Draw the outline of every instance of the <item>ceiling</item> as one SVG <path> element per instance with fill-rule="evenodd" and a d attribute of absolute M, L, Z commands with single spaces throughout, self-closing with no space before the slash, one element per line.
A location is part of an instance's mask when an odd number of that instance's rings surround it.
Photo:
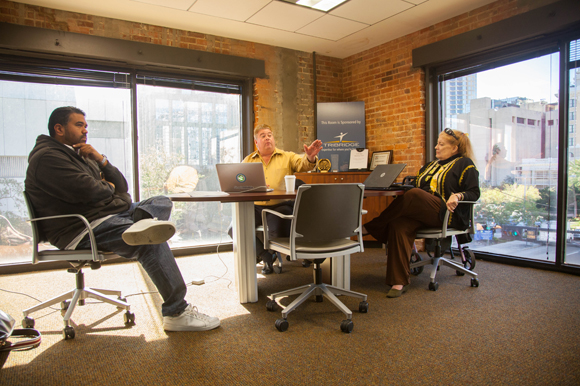
<path fill-rule="evenodd" d="M 497 0 L 350 0 L 327 13 L 276 0 L 49 0 L 18 0 L 18 2 L 56 9 L 179 29 L 277 46 L 340 58 L 344 58 L 480 7 Z"/>

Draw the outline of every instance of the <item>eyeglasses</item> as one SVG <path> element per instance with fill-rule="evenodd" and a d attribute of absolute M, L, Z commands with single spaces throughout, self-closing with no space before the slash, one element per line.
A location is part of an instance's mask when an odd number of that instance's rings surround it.
<path fill-rule="evenodd" d="M 454 131 L 448 128 L 446 128 L 445 130 L 444 128 L 444 133 L 445 133 L 451 136 L 457 140 L 459 141 L 459 139 L 457 135 L 453 132 Z"/>

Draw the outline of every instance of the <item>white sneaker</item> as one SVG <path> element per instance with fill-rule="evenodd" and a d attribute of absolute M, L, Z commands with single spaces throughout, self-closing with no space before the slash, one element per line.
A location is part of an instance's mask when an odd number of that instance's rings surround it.
<path fill-rule="evenodd" d="M 169 221 L 162 221 L 155 219 L 144 219 L 135 223 L 122 234 L 123 241 L 129 245 L 136 245 L 159 244 L 168 240 L 175 234 L 176 230 L 175 225 Z"/>
<path fill-rule="evenodd" d="M 197 307 L 188 304 L 188 305 L 182 314 L 174 317 L 165 316 L 163 319 L 164 330 L 169 331 L 204 331 L 216 328 L 220 326 L 220 322 L 219 318 L 206 315 L 197 311 Z"/>

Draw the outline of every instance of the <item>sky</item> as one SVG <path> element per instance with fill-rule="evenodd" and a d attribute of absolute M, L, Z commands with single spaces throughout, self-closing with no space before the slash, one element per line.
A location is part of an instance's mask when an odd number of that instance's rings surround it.
<path fill-rule="evenodd" d="M 559 81 L 558 70 L 559 62 L 558 53 L 537 58 L 478 73 L 477 74 L 477 98 L 488 97 L 495 99 L 502 99 L 510 97 L 524 97 L 538 101 L 543 99 L 549 102 L 557 102 L 558 85 Z"/>

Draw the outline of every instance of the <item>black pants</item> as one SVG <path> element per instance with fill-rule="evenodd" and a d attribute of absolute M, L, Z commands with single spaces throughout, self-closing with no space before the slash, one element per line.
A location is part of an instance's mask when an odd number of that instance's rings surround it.
<path fill-rule="evenodd" d="M 269 237 L 285 237 L 289 236 L 290 232 L 291 221 L 279 217 L 268 213 L 266 217 L 268 224 Z M 256 227 L 262 225 L 262 213 L 263 209 L 270 209 L 281 213 L 282 214 L 288 215 L 293 213 L 294 201 L 286 201 L 270 206 L 255 205 L 255 223 Z M 264 249 L 262 234 L 256 237 L 256 248 L 257 256 L 261 257 L 264 262 L 272 262 L 272 254 Z"/>

